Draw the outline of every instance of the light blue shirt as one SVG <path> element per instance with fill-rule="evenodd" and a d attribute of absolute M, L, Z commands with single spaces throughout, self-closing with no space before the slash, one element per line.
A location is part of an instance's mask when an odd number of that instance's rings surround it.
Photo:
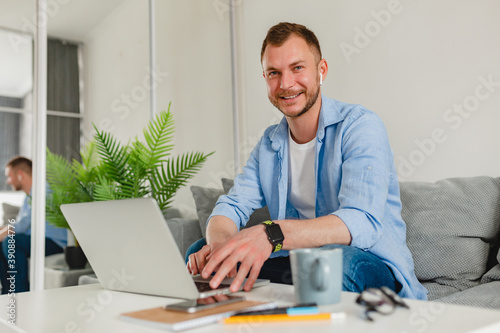
<path fill-rule="evenodd" d="M 28 196 L 26 196 L 17 216 L 16 219 L 15 229 L 16 233 L 23 234 L 31 235 L 31 206 L 30 201 Z M 46 220 L 46 238 L 48 238 L 55 242 L 58 245 L 63 248 L 67 245 L 67 230 L 63 228 L 58 228 L 52 225 Z M 50 190 L 47 185 L 47 196 Z M 31 190 L 30 193 L 31 196 Z"/>
<path fill-rule="evenodd" d="M 416 278 L 412 256 L 406 244 L 406 226 L 401 216 L 401 205 L 398 180 L 392 152 L 386 130 L 380 118 L 374 113 L 359 105 L 348 104 L 322 96 L 322 105 L 318 123 L 315 165 L 316 183 L 316 194 L 315 203 L 316 217 L 332 214 L 338 216 L 347 226 L 353 239 L 350 245 L 372 253 L 380 258 L 393 272 L 396 278 L 402 284 L 401 297 L 426 299 L 427 291 Z M 284 117 L 281 122 L 268 128 L 252 152 L 242 173 L 235 178 L 234 185 L 229 194 L 220 197 L 211 215 L 223 215 L 233 220 L 239 228 L 245 225 L 254 210 L 267 204 L 272 220 L 298 219 L 298 212 L 288 201 L 288 124 Z M 270 257 L 288 256 L 288 251 L 281 250 Z"/>

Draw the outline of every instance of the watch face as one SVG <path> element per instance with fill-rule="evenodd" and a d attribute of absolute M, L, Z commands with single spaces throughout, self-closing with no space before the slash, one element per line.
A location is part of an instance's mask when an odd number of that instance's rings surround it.
<path fill-rule="evenodd" d="M 270 240 L 273 244 L 281 242 L 284 240 L 284 237 L 280 227 L 278 224 L 274 224 L 272 225 L 267 227 L 267 229 L 268 235 Z"/>

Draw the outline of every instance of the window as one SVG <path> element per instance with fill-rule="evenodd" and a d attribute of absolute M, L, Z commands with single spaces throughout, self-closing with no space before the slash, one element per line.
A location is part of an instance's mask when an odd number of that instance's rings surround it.
<path fill-rule="evenodd" d="M 0 30 L 0 71 L 5 74 L 0 79 L 0 164 L 2 168 L 0 175 L 0 190 L 10 190 L 5 178 L 3 167 L 10 158 L 17 155 L 31 157 L 32 105 L 33 41 L 31 37 L 5 30 Z M 47 145 L 51 151 L 62 155 L 70 160 L 74 158 L 79 159 L 82 114 L 81 101 L 82 90 L 81 79 L 82 64 L 81 57 L 81 45 L 60 40 L 48 38 L 47 82 Z"/>

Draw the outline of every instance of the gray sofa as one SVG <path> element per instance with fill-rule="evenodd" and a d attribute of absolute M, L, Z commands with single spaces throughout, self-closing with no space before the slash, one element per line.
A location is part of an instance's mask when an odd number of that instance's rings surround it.
<path fill-rule="evenodd" d="M 429 299 L 449 303 L 500 309 L 500 178 L 482 177 L 445 179 L 435 183 L 401 182 L 402 215 L 407 225 L 407 243 L 414 257 L 416 275 L 429 291 Z M 183 255 L 193 242 L 204 236 L 206 220 L 220 195 L 227 192 L 232 185 L 232 180 L 223 179 L 223 189 L 214 189 L 195 186 L 191 187 L 197 210 L 198 219 L 186 219 L 178 217 L 166 220 Z M 267 209 L 262 209 L 254 212 L 251 218 L 253 224 L 268 218 Z"/>

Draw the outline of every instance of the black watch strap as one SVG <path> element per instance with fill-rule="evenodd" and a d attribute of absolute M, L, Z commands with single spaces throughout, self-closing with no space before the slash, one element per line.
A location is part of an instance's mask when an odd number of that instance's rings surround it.
<path fill-rule="evenodd" d="M 267 236 L 268 234 L 268 239 L 273 246 L 273 252 L 276 252 L 282 249 L 283 246 L 284 236 L 282 232 L 281 227 L 277 224 L 269 220 L 261 223 L 265 225 Z"/>

